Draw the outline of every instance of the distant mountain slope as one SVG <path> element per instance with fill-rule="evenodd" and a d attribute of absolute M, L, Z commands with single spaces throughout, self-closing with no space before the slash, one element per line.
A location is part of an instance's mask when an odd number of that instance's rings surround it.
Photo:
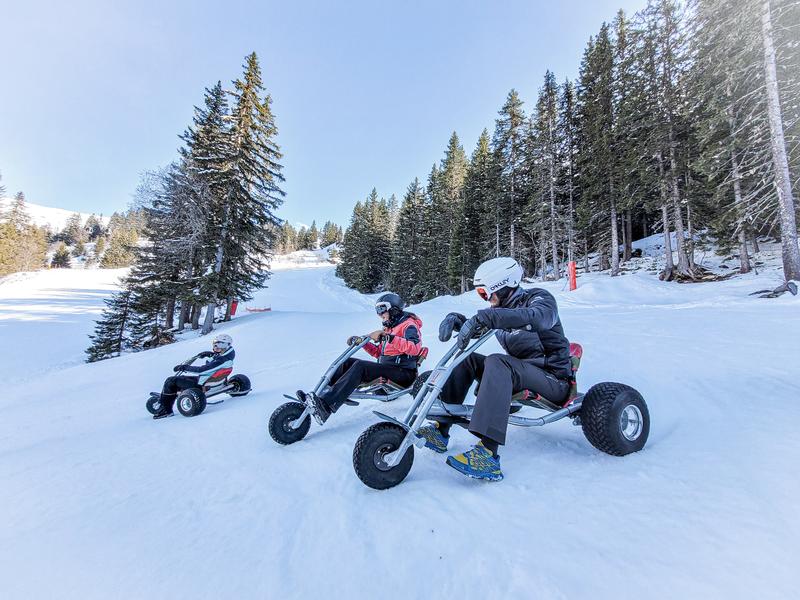
<path fill-rule="evenodd" d="M 54 231 L 58 231 L 64 228 L 67 220 L 76 212 L 60 208 L 48 207 L 31 203 L 26 201 L 25 204 L 27 212 L 33 223 L 39 226 L 48 226 Z M 14 202 L 13 198 L 8 197 L 0 198 L 0 212 L 7 210 Z M 104 225 L 108 225 L 110 215 L 102 216 L 96 215 Z M 80 213 L 83 222 L 92 214 L 89 213 Z"/>

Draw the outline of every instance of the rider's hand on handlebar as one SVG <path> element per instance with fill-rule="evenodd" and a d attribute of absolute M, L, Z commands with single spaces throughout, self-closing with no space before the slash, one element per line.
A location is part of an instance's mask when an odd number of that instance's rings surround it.
<path fill-rule="evenodd" d="M 464 350 L 472 339 L 480 336 L 487 327 L 480 317 L 480 313 L 465 321 L 460 330 L 457 340 L 457 342 L 459 349 Z"/>
<path fill-rule="evenodd" d="M 445 342 L 451 339 L 453 331 L 458 332 L 463 324 L 468 320 L 464 315 L 455 312 L 451 312 L 441 321 L 439 328 L 439 340 Z"/>
<path fill-rule="evenodd" d="M 175 366 L 174 365 L 173 370 L 174 372 L 178 372 L 182 370 L 183 370 L 184 366 L 183 364 L 180 364 Z"/>
<path fill-rule="evenodd" d="M 347 340 L 347 346 L 351 346 L 359 344 L 364 340 L 361 336 L 350 336 Z"/>

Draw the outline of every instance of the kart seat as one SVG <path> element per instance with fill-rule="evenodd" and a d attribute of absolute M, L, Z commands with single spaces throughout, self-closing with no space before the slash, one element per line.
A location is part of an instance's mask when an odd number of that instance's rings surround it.
<path fill-rule="evenodd" d="M 379 377 L 371 381 L 362 384 L 357 388 L 360 390 L 368 390 L 372 388 L 378 388 L 382 387 L 391 389 L 396 390 L 401 390 L 406 388 L 384 377 Z"/>
<path fill-rule="evenodd" d="M 233 369 L 231 368 L 223 368 L 216 371 L 204 382 L 203 386 L 203 390 L 206 391 L 218 385 L 226 383 L 228 376 L 232 373 Z"/>
<path fill-rule="evenodd" d="M 516 393 L 512 397 L 512 402 L 538 408 L 542 408 L 552 411 L 558 410 L 567 406 L 573 402 L 578 395 L 576 376 L 582 356 L 582 346 L 577 343 L 570 343 L 571 375 L 569 382 L 569 391 L 567 399 L 563 404 L 556 404 L 546 399 L 537 393 L 530 390 L 522 390 Z"/>

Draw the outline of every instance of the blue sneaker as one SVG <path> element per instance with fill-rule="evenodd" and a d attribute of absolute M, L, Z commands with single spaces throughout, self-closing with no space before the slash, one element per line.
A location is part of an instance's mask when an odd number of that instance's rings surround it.
<path fill-rule="evenodd" d="M 427 425 L 422 427 L 418 430 L 417 435 L 425 439 L 425 447 L 433 450 L 438 453 L 446 453 L 449 440 L 449 437 L 443 435 L 439 430 L 437 422 L 432 425 Z"/>
<path fill-rule="evenodd" d="M 448 456 L 446 461 L 448 465 L 454 468 L 461 473 L 472 478 L 490 481 L 499 481 L 503 479 L 503 475 L 500 467 L 499 456 L 496 457 L 480 443 L 479 443 L 471 449 L 461 454 Z"/>

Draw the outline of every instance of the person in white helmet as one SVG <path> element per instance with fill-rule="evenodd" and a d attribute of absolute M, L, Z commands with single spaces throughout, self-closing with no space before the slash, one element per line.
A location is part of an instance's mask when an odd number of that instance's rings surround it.
<path fill-rule="evenodd" d="M 168 377 L 165 381 L 160 396 L 161 409 L 152 418 L 159 419 L 173 415 L 173 408 L 178 392 L 187 389 L 200 388 L 214 373 L 221 369 L 232 368 L 235 354 L 232 344 L 232 337 L 226 334 L 217 334 L 212 341 L 212 351 L 203 351 L 195 357 L 211 359 L 204 364 L 195 366 L 183 364 L 177 365 L 173 368 L 173 372 L 189 373 L 190 375 L 181 374 Z"/>
<path fill-rule="evenodd" d="M 470 340 L 485 330 L 496 330 L 496 337 L 507 354 L 484 355 L 473 353 L 452 372 L 441 393 L 441 401 L 451 404 L 462 404 L 470 387 L 475 380 L 480 382 L 474 411 L 467 429 L 481 440 L 469 451 L 447 457 L 447 463 L 463 474 L 484 480 L 499 480 L 503 478 L 497 448 L 505 443 L 512 393 L 528 389 L 557 404 L 567 401 L 571 371 L 569 344 L 561 324 L 555 299 L 548 291 L 539 288 L 523 289 L 520 285 L 524 272 L 517 261 L 508 257 L 499 257 L 485 262 L 475 271 L 474 290 L 491 305 L 469 319 L 458 313 L 449 313 L 440 325 L 439 339 L 446 342 L 458 330 L 458 344 L 463 350 Z M 418 430 L 426 440 L 426 446 L 438 452 L 447 452 L 450 424 L 434 423 Z"/>

